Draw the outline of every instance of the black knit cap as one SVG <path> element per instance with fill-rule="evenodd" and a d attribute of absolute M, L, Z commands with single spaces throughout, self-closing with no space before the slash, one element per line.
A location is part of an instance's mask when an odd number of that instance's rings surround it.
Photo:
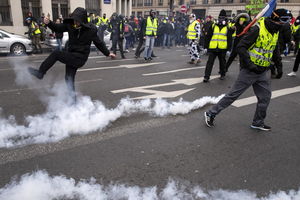
<path fill-rule="evenodd" d="M 223 9 L 222 9 L 219 14 L 219 17 L 226 17 L 227 15 L 226 16 L 226 11 Z"/>
<path fill-rule="evenodd" d="M 282 8 L 280 9 L 276 9 L 276 10 L 272 12 L 271 19 L 274 21 L 281 21 L 281 19 L 286 18 L 286 19 L 288 18 L 292 18 L 292 15 L 290 11 Z"/>

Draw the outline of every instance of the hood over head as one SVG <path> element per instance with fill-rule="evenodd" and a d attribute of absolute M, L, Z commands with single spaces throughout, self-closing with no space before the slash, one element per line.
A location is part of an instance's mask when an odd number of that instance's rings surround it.
<path fill-rule="evenodd" d="M 85 27 L 89 27 L 88 25 L 87 16 L 87 12 L 84 8 L 80 7 L 77 7 L 71 14 L 69 18 L 64 19 L 63 23 L 67 23 L 72 24 L 74 23 L 74 20 L 78 21 L 81 25 Z"/>

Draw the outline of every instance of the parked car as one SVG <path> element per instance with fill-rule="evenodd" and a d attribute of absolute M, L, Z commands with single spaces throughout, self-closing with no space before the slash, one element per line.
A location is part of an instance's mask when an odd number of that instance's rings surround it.
<path fill-rule="evenodd" d="M 44 44 L 53 48 L 56 48 L 58 45 L 55 36 L 55 34 L 48 30 L 46 36 L 46 40 L 45 38 Z M 63 34 L 62 43 L 62 48 L 65 49 L 68 45 L 69 35 L 68 37 L 68 32 L 64 32 Z M 105 42 L 107 47 L 110 47 L 110 35 L 111 33 L 107 31 L 105 31 L 104 34 L 104 42 Z M 93 49 L 95 48 L 94 44 L 92 44 L 91 47 L 91 49 Z"/>
<path fill-rule="evenodd" d="M 7 32 L 1 29 L 0 30 L 0 53 L 10 53 L 13 55 L 18 56 L 23 55 L 26 53 L 30 53 L 34 50 L 33 49 L 32 41 L 25 36 L 19 35 L 12 33 Z"/>

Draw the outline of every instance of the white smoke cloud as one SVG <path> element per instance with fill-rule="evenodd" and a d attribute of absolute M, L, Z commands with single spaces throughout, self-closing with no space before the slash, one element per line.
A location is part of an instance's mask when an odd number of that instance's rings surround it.
<path fill-rule="evenodd" d="M 170 178 L 168 182 L 161 190 L 157 186 L 149 187 L 129 186 L 125 184 L 111 184 L 107 186 L 98 184 L 94 178 L 77 182 L 74 179 L 63 176 L 51 176 L 45 171 L 38 171 L 33 173 L 24 175 L 19 179 L 15 179 L 5 186 L 0 189 L 0 199 L 11 200 L 60 200 L 64 199 L 73 200 L 121 200 L 125 199 L 132 200 L 183 200 L 181 199 L 198 200 L 300 200 L 300 190 L 280 191 L 275 193 L 271 193 L 267 196 L 263 197 L 259 197 L 256 193 L 245 190 L 234 191 L 224 190 L 216 190 L 210 191 L 202 189 L 200 186 L 193 186 L 189 184 L 180 182 Z"/>
<path fill-rule="evenodd" d="M 7 118 L 0 116 L 0 147 L 13 147 L 23 145 L 38 143 L 55 142 L 75 134 L 79 135 L 87 134 L 96 131 L 101 131 L 111 123 L 123 116 L 128 116 L 137 113 L 148 113 L 153 116 L 157 116 L 161 117 L 169 115 L 187 114 L 193 110 L 198 109 L 207 104 L 214 104 L 218 102 L 222 96 L 216 97 L 203 97 L 192 102 L 180 100 L 176 102 L 168 102 L 162 99 L 157 99 L 153 101 L 149 99 L 134 101 L 128 98 L 122 99 L 116 108 L 110 109 L 105 107 L 101 101 L 92 101 L 90 97 L 84 96 L 79 96 L 76 104 L 72 105 L 62 97 L 53 95 L 55 96 L 50 96 L 46 113 L 32 116 L 27 116 L 25 120 L 25 125 L 18 125 L 14 116 L 10 116 Z"/>
<path fill-rule="evenodd" d="M 150 100 L 149 99 L 134 101 L 129 98 L 121 99 L 119 103 L 116 107 L 111 109 L 105 107 L 101 101 L 92 101 L 91 97 L 78 95 L 77 104 L 72 104 L 72 100 L 68 94 L 65 83 L 52 84 L 48 83 L 49 79 L 41 81 L 34 78 L 27 72 L 27 67 L 31 65 L 26 59 L 22 60 L 12 59 L 9 63 L 13 66 L 16 76 L 16 84 L 31 88 L 36 88 L 36 84 L 40 86 L 40 90 L 32 90 L 38 93 L 42 101 L 46 104 L 47 108 L 45 113 L 32 116 L 25 116 L 25 123 L 21 125 L 17 123 L 14 116 L 6 117 L 2 116 L 0 107 L 0 147 L 13 147 L 30 144 L 41 143 L 56 142 L 72 135 L 82 135 L 97 131 L 101 131 L 106 128 L 109 124 L 124 116 L 128 116 L 137 113 L 147 113 L 153 116 L 161 117 L 169 115 L 187 114 L 192 111 L 200 108 L 208 104 L 215 104 L 221 99 L 223 95 L 216 97 L 203 97 L 191 102 L 180 100 L 176 102 L 168 102 L 163 99 Z"/>

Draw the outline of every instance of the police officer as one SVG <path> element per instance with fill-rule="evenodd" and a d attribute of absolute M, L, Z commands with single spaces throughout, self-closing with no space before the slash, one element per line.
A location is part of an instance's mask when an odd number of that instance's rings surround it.
<path fill-rule="evenodd" d="M 156 17 L 155 18 L 156 13 L 155 11 L 151 9 L 150 12 L 150 17 L 149 15 L 146 21 L 145 40 L 146 38 L 144 54 L 144 59 L 147 61 L 151 61 L 152 59 L 151 55 L 153 50 L 155 39 L 157 36 L 158 21 Z"/>
<path fill-rule="evenodd" d="M 231 104 L 248 88 L 252 86 L 255 94 L 258 100 L 256 110 L 251 127 L 251 128 L 259 130 L 267 131 L 271 130 L 271 127 L 266 125 L 264 121 L 271 96 L 270 81 L 267 72 L 269 66 L 278 40 L 279 32 L 283 24 L 290 22 L 290 12 L 285 9 L 278 9 L 272 12 L 271 18 L 261 18 L 258 22 L 258 24 L 251 28 L 248 33 L 244 36 L 237 47 L 239 53 L 241 64 L 241 69 L 237 79 L 230 92 L 225 95 L 221 100 L 208 111 L 204 113 L 205 115 L 205 122 L 208 127 L 212 127 L 215 116 Z"/>
<path fill-rule="evenodd" d="M 205 70 L 205 74 L 204 77 L 203 82 L 208 82 L 211 74 L 214 63 L 216 57 L 218 57 L 220 65 L 219 67 L 220 79 L 223 80 L 225 76 L 226 70 L 226 52 L 230 49 L 232 34 L 233 30 L 229 28 L 227 23 L 226 12 L 225 10 L 221 10 L 220 14 L 219 15 L 217 23 L 213 23 L 210 28 L 208 32 L 207 37 L 210 38 L 205 45 L 205 49 L 208 49 L 208 55 L 209 55 Z"/>
<path fill-rule="evenodd" d="M 189 52 L 190 58 L 191 60 L 187 63 L 191 64 L 200 63 L 200 54 L 198 45 L 200 37 L 201 31 L 200 23 L 196 20 L 196 15 L 192 13 L 189 17 L 190 23 L 188 27 L 187 38 L 189 41 L 189 45 L 190 47 Z"/>

